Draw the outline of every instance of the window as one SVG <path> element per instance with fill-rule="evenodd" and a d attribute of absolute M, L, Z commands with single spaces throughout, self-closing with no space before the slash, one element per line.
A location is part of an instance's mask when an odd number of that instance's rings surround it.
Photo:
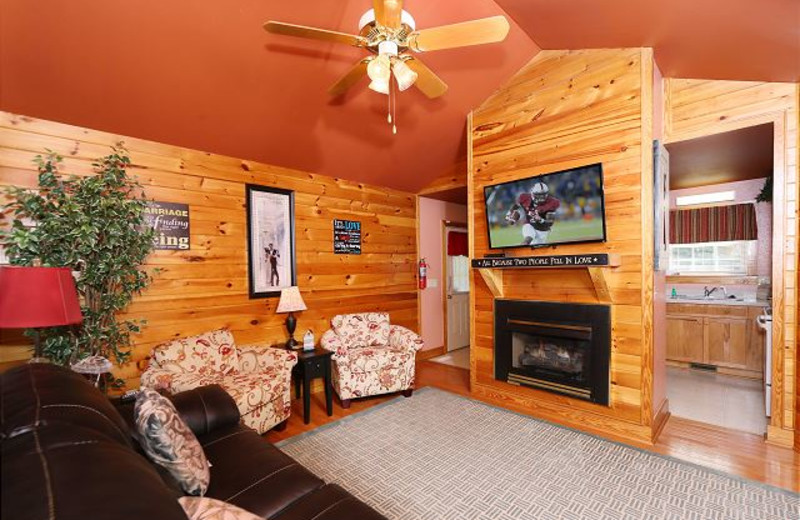
<path fill-rule="evenodd" d="M 680 207 L 687 206 L 734 201 L 736 193 L 735 191 L 721 191 L 695 195 L 679 196 L 676 199 L 676 205 Z"/>
<path fill-rule="evenodd" d="M 451 292 L 455 293 L 464 292 L 469 292 L 469 276 L 470 262 L 468 256 L 449 256 L 448 258 L 451 263 L 450 273 L 452 286 L 451 287 Z"/>
<path fill-rule="evenodd" d="M 689 274 L 707 274 L 744 275 L 753 274 L 755 267 L 757 241 L 730 241 L 728 242 L 713 242 L 669 245 L 669 272 L 674 275 Z"/>

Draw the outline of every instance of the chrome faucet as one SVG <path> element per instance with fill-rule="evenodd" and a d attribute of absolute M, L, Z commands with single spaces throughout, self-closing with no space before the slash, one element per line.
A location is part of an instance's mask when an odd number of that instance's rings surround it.
<path fill-rule="evenodd" d="M 724 298 L 727 298 L 727 291 L 725 287 L 723 286 L 716 286 L 710 289 L 706 285 L 704 288 L 704 298 L 709 298 L 712 294 L 718 290 L 720 290 L 723 294 Z"/>

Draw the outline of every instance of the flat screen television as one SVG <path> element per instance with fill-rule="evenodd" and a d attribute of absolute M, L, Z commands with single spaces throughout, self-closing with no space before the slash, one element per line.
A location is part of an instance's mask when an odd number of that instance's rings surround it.
<path fill-rule="evenodd" d="M 598 163 L 568 170 L 560 171 L 500 184 L 484 187 L 485 206 L 490 248 L 539 247 L 570 243 L 606 241 L 602 164 Z"/>

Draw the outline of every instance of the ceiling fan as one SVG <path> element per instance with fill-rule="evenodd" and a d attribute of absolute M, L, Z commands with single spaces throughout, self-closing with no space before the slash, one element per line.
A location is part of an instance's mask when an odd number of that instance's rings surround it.
<path fill-rule="evenodd" d="M 415 85 L 429 98 L 439 97 L 447 91 L 447 85 L 421 61 L 414 54 L 430 51 L 498 42 L 504 40 L 509 30 L 509 23 L 502 15 L 454 24 L 418 30 L 412 16 L 403 9 L 403 0 L 372 0 L 373 8 L 364 13 L 359 22 L 359 34 L 352 34 L 268 20 L 264 25 L 264 29 L 271 33 L 345 44 L 366 49 L 372 54 L 359 61 L 338 81 L 329 88 L 329 94 L 336 96 L 343 94 L 366 74 L 371 80 L 369 89 L 389 96 L 390 113 L 387 118 L 396 134 L 396 118 L 392 118 L 395 86 L 391 80 L 394 76 L 397 90 L 403 91 Z"/>

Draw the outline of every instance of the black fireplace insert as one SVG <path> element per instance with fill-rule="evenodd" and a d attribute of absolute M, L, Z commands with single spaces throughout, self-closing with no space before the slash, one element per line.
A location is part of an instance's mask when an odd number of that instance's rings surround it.
<path fill-rule="evenodd" d="M 508 383 L 545 390 L 605 405 L 609 404 L 609 371 L 611 344 L 610 307 L 603 305 L 575 304 L 509 300 L 495 300 L 495 378 Z"/>

